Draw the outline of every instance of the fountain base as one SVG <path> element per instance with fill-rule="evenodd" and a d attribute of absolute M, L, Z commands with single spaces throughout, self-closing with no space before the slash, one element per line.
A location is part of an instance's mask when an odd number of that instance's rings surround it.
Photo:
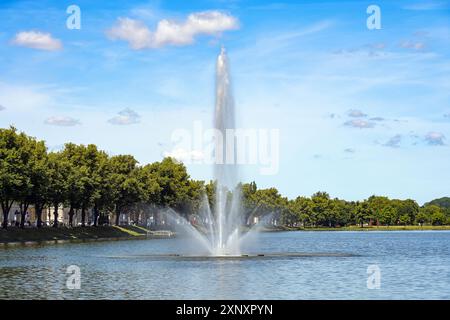
<path fill-rule="evenodd" d="M 278 259 L 301 258 L 317 258 L 321 257 L 325 258 L 354 257 L 358 255 L 347 253 L 307 253 L 299 252 L 297 253 L 258 253 L 240 254 L 236 255 L 232 254 L 216 255 L 178 254 L 160 254 L 138 255 L 114 256 L 108 256 L 105 258 L 130 259 L 146 259 L 150 260 L 169 259 L 198 260 L 209 260 L 232 259 L 240 260 L 249 259 Z"/>

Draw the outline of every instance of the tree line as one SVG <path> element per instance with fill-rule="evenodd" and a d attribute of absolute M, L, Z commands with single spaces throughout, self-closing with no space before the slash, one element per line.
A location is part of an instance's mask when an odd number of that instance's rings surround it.
<path fill-rule="evenodd" d="M 115 224 L 119 224 L 121 214 L 137 212 L 158 212 L 158 208 L 171 207 L 186 217 L 199 211 L 204 193 L 213 208 L 214 204 L 215 181 L 208 182 L 191 179 L 184 165 L 171 158 L 165 158 L 161 161 L 142 165 L 131 155 L 109 155 L 92 144 L 87 145 L 67 143 L 61 151 L 49 152 L 44 142 L 18 131 L 13 127 L 0 129 L 0 203 L 3 216 L 2 228 L 7 228 L 9 214 L 13 203 L 18 204 L 21 218 L 19 226 L 24 227 L 26 212 L 31 205 L 35 210 L 37 227 L 42 227 L 42 215 L 45 208 L 54 207 L 53 227 L 58 227 L 58 207 L 63 206 L 68 208 L 69 223 L 72 227 L 74 214 L 81 213 L 81 226 L 87 225 L 87 211 L 93 211 L 93 225 L 103 224 L 111 212 L 115 214 Z M 280 194 L 276 188 L 258 189 L 255 182 L 239 184 L 238 188 L 242 198 L 243 224 L 248 223 L 254 217 L 269 216 L 273 224 L 292 226 L 315 227 L 319 226 L 334 227 L 370 223 L 384 225 L 432 224 L 437 225 L 450 224 L 450 207 L 446 201 L 427 204 L 421 207 L 413 200 L 398 200 L 385 197 L 373 196 L 363 201 L 347 201 L 331 197 L 325 192 L 319 192 L 310 197 L 300 197 L 290 200 Z"/>

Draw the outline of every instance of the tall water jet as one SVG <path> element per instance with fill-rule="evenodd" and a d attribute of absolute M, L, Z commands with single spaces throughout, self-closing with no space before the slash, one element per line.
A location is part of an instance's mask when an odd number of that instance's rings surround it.
<path fill-rule="evenodd" d="M 215 128 L 220 135 L 215 142 L 215 160 L 214 175 L 216 182 L 216 199 L 214 211 L 216 216 L 217 238 L 215 245 L 216 254 L 224 254 L 228 253 L 239 254 L 239 249 L 238 243 L 239 235 L 239 214 L 240 210 L 239 205 L 239 190 L 236 188 L 238 171 L 235 161 L 235 138 L 234 134 L 235 126 L 235 108 L 230 76 L 228 58 L 225 50 L 223 46 L 217 59 L 216 68 L 216 95 L 214 121 Z M 229 191 L 233 191 L 230 205 L 228 197 Z"/>
<path fill-rule="evenodd" d="M 228 59 L 224 48 L 222 48 L 216 63 L 216 96 L 214 118 L 214 127 L 216 132 L 214 150 L 215 154 L 214 175 L 216 185 L 214 206 L 211 211 L 208 198 L 205 194 L 197 215 L 199 219 L 195 221 L 195 227 L 189 222 L 184 220 L 171 209 L 166 211 L 168 218 L 172 217 L 175 224 L 181 228 L 183 232 L 196 242 L 198 248 L 206 249 L 209 255 L 217 256 L 232 255 L 240 255 L 240 246 L 242 241 L 249 238 L 253 232 L 242 235 L 240 231 L 242 224 L 241 192 L 238 182 L 238 165 L 236 161 L 235 108 L 230 75 Z M 253 227 L 252 231 L 258 230 Z"/>

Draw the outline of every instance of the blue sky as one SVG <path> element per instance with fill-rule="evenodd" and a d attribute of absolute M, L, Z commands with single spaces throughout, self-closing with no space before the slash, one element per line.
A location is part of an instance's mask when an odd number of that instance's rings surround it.
<path fill-rule="evenodd" d="M 257 167 L 245 167 L 241 177 L 245 181 L 255 180 L 260 187 L 276 186 L 285 196 L 309 195 L 318 190 L 328 191 L 332 196 L 353 200 L 363 199 L 373 194 L 416 199 L 421 203 L 437 197 L 450 195 L 450 11 L 450 1 L 282 1 L 136 1 L 99 3 L 92 1 L 1 1 L 0 9 L 0 127 L 14 124 L 17 128 L 46 141 L 50 149 L 57 150 L 64 142 L 93 143 L 112 154 L 131 153 L 143 164 L 158 160 L 172 148 L 171 133 L 178 128 L 191 129 L 194 121 L 213 122 L 215 60 L 222 44 L 226 47 L 230 60 L 239 126 L 250 128 L 280 128 L 280 172 L 271 176 L 260 175 Z M 73 3 L 81 8 L 81 30 L 66 29 L 66 8 Z M 368 30 L 366 9 L 372 3 L 381 8 L 381 30 Z M 211 179 L 211 167 L 204 165 L 188 165 L 191 176 L 200 179 Z M 213 22 L 206 28 L 195 24 L 195 20 L 207 11 Z M 155 28 L 166 19 L 171 30 Z"/>

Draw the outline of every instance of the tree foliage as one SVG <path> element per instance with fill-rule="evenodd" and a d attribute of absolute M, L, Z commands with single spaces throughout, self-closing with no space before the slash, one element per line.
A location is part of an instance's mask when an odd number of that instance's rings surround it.
<path fill-rule="evenodd" d="M 114 213 L 118 225 L 122 213 L 152 212 L 157 216 L 158 208 L 171 207 L 186 216 L 199 212 L 206 198 L 210 207 L 214 208 L 215 200 L 216 181 L 207 182 L 191 179 L 184 165 L 171 158 L 141 166 L 132 155 L 109 155 L 92 144 L 87 145 L 67 143 L 60 152 L 48 152 L 44 142 L 17 131 L 14 127 L 0 129 L 0 203 L 3 216 L 3 227 L 7 229 L 7 219 L 13 203 L 18 204 L 22 215 L 21 226 L 24 227 L 24 216 L 30 206 L 34 206 L 37 218 L 37 227 L 41 226 L 43 208 L 54 208 L 54 226 L 57 227 L 59 207 L 63 205 L 69 209 L 69 225 L 73 226 L 73 217 L 81 210 L 81 222 L 83 226 L 87 224 L 86 217 L 88 210 L 93 213 L 93 225 L 104 222 L 109 213 Z M 282 224 L 287 226 L 320 227 L 336 227 L 350 225 L 395 225 L 426 224 L 441 225 L 450 223 L 450 198 L 442 198 L 434 200 L 421 207 L 412 199 L 401 200 L 375 195 L 363 201 L 348 201 L 337 198 L 331 198 L 328 193 L 321 191 L 309 197 L 300 196 L 291 200 L 281 195 L 276 188 L 259 189 L 255 182 L 239 184 L 237 190 L 229 191 L 230 199 L 232 192 L 238 192 L 242 200 L 243 223 L 252 223 L 262 217 L 275 224 Z"/>

